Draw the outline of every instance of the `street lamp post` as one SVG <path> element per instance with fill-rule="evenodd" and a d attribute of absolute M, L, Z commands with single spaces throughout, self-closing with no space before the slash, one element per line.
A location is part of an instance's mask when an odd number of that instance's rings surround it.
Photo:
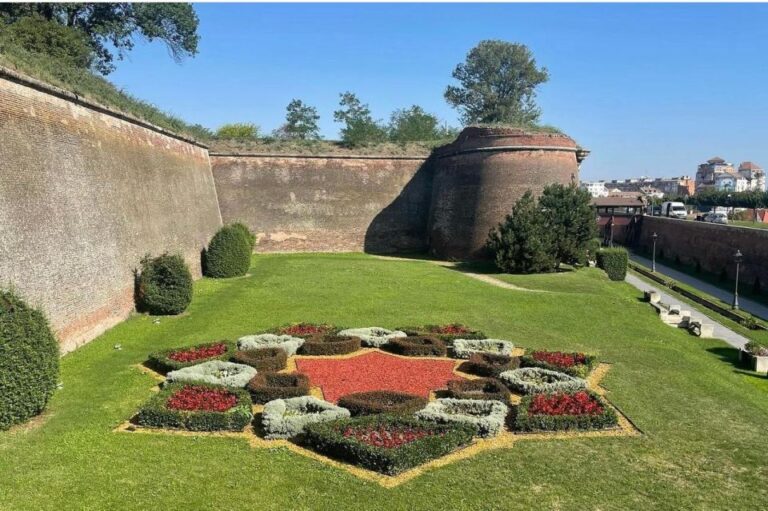
<path fill-rule="evenodd" d="M 610 231 L 610 236 L 609 247 L 613 249 L 613 240 L 614 232 L 613 234 L 614 224 L 614 218 L 612 214 L 611 216 L 608 224 Z"/>
<path fill-rule="evenodd" d="M 736 264 L 736 277 L 734 294 L 733 305 L 733 310 L 739 310 L 738 291 L 739 280 L 740 264 L 742 263 L 743 257 L 742 253 L 738 249 L 734 255 L 734 261 Z"/>
<path fill-rule="evenodd" d="M 655 231 L 652 235 L 653 244 L 652 261 L 652 272 L 656 273 L 656 244 L 658 237 L 658 235 Z"/>

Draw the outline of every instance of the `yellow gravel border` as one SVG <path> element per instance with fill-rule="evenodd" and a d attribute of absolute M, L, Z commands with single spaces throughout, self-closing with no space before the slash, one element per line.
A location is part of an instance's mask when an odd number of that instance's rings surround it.
<path fill-rule="evenodd" d="M 344 462 L 334 460 L 286 440 L 267 440 L 257 435 L 253 427 L 247 427 L 241 432 L 193 432 L 141 427 L 127 421 L 116 428 L 114 432 L 123 432 L 153 434 L 166 434 L 184 436 L 221 437 L 238 438 L 246 440 L 252 448 L 263 448 L 270 449 L 282 447 L 295 453 L 343 470 L 359 478 L 376 483 L 386 488 L 393 488 L 417 477 L 427 471 L 469 458 L 483 452 L 496 449 L 511 448 L 519 441 L 537 441 L 608 437 L 636 437 L 642 434 L 624 414 L 609 403 L 618 416 L 618 427 L 613 429 L 578 432 L 515 433 L 506 429 L 496 437 L 485 439 L 476 438 L 468 446 L 409 470 L 395 476 L 386 475 Z M 611 368 L 610 364 L 600 363 L 587 378 L 589 388 L 604 398 L 608 393 L 600 384 Z M 332 356 L 306 356 L 298 355 L 290 357 L 286 369 L 280 372 L 292 372 L 297 370 L 295 360 L 304 358 L 345 359 L 380 350 L 373 348 L 365 348 L 354 353 Z M 160 383 L 164 380 L 163 376 L 143 365 L 136 365 L 137 368 Z M 465 378 L 476 378 L 478 377 L 458 371 L 458 367 L 464 360 L 451 359 L 444 357 L 428 357 L 432 359 L 456 360 L 454 373 Z M 311 387 L 310 395 L 323 399 L 322 390 L 318 387 Z M 264 405 L 253 405 L 254 416 L 261 413 Z M 522 398 L 513 394 L 510 400 L 511 404 L 518 404 Z M 519 356 L 525 351 L 517 347 L 512 355 Z M 430 399 L 435 399 L 435 393 L 431 392 Z M 385 352 L 393 356 L 408 357 Z M 159 385 L 152 390 L 159 391 Z"/>

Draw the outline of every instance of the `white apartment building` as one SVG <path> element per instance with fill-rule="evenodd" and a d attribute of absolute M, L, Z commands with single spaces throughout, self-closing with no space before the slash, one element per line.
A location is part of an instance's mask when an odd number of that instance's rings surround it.
<path fill-rule="evenodd" d="M 609 194 L 609 192 L 605 185 L 605 181 L 595 181 L 591 182 L 583 181 L 580 183 L 580 187 L 588 191 L 592 197 L 607 197 Z"/>

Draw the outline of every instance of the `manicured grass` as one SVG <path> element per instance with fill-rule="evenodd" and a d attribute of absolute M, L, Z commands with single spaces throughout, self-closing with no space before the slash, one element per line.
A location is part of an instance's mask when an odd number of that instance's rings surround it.
<path fill-rule="evenodd" d="M 729 224 L 742 227 L 747 227 L 761 229 L 768 229 L 768 223 L 748 221 L 744 221 L 732 220 Z"/>
<path fill-rule="evenodd" d="M 548 276 L 512 277 L 520 285 L 535 284 L 554 293 L 536 293 L 498 288 L 427 262 L 386 261 L 363 255 L 296 255 L 255 256 L 249 277 L 229 280 L 204 280 L 196 283 L 194 300 L 187 314 L 154 324 L 151 317 L 135 316 L 62 360 L 62 389 L 56 394 L 46 418 L 34 426 L 0 434 L 0 509 L 91 509 L 294 509 L 474 509 L 760 509 L 768 498 L 765 429 L 768 422 L 768 380 L 733 366 L 737 352 L 719 341 L 698 339 L 662 324 L 636 291 L 627 284 L 609 282 L 601 271 L 588 269 Z M 253 449 L 240 439 L 115 433 L 111 430 L 132 415 L 150 395 L 154 380 L 134 367 L 153 351 L 257 332 L 269 327 L 301 320 L 359 326 L 462 322 L 523 346 L 595 352 L 614 365 L 604 382 L 611 399 L 646 433 L 640 437 L 518 442 L 512 449 L 492 451 L 426 473 L 391 490 L 283 449 Z"/>

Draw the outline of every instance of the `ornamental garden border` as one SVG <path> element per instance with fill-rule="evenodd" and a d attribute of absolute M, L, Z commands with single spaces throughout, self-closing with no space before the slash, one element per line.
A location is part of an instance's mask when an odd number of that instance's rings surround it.
<path fill-rule="evenodd" d="M 365 480 L 375 482 L 385 488 L 392 488 L 417 477 L 427 471 L 469 458 L 486 451 L 513 447 L 519 441 L 543 441 L 555 439 L 589 438 L 626 436 L 635 437 L 643 434 L 620 410 L 606 399 L 607 391 L 599 385 L 612 366 L 606 363 L 598 363 L 587 378 L 590 390 L 616 415 L 618 426 L 611 429 L 584 431 L 544 431 L 530 433 L 503 428 L 496 437 L 484 438 L 475 437 L 470 443 L 450 453 L 414 467 L 408 467 L 396 475 L 389 475 L 351 464 L 341 459 L 334 459 L 288 439 L 267 440 L 259 427 L 245 427 L 243 431 L 194 431 L 161 429 L 136 425 L 134 416 L 113 431 L 120 432 L 190 436 L 220 436 L 246 439 L 251 447 L 271 449 L 283 447 L 295 453 L 343 470 Z M 374 352 L 385 353 L 389 356 L 413 360 L 414 358 L 374 348 L 364 348 L 353 353 L 330 356 L 306 356 L 298 355 L 289 357 L 287 367 L 276 374 L 297 372 L 296 360 L 304 359 L 348 359 Z M 453 373 L 467 380 L 476 380 L 480 377 L 463 372 L 459 368 L 466 360 L 437 357 L 418 357 L 423 360 L 427 358 L 454 361 Z M 144 373 L 150 375 L 160 384 L 165 378 L 147 363 L 135 366 Z M 251 409 L 255 417 L 254 424 L 259 425 L 264 405 L 253 404 Z M 511 407 L 518 406 L 525 397 L 512 394 L 509 401 Z M 324 395 L 319 387 L 311 387 L 308 395 L 322 399 Z M 444 390 L 430 392 L 430 401 L 445 396 Z M 518 357 L 525 353 L 523 349 L 516 347 L 512 355 Z M 152 390 L 161 392 L 159 384 Z"/>

